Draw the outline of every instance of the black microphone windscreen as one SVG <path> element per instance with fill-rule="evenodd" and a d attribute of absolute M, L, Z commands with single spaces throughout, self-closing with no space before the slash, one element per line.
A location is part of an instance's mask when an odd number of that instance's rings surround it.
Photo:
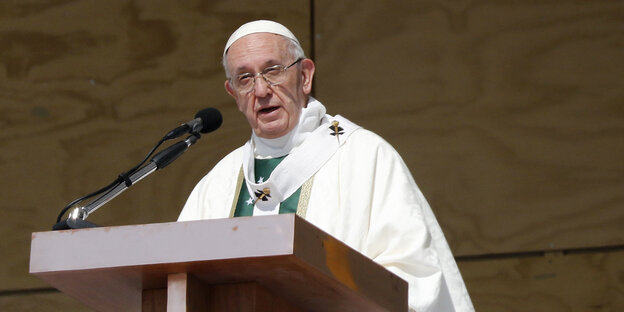
<path fill-rule="evenodd" d="M 202 133 L 208 133 L 213 131 L 217 129 L 221 126 L 223 120 L 220 111 L 215 108 L 205 108 L 197 113 L 194 118 L 201 118 L 203 127 L 200 131 Z"/>

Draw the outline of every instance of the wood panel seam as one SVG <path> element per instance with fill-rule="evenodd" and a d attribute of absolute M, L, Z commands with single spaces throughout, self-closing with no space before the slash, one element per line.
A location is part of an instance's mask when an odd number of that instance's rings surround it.
<path fill-rule="evenodd" d="M 499 259 L 519 258 L 534 257 L 542 257 L 554 253 L 559 253 L 565 255 L 595 253 L 604 253 L 624 251 L 624 245 L 613 245 L 611 246 L 588 247 L 557 250 L 556 249 L 535 251 L 500 253 L 484 254 L 472 255 L 456 256 L 455 259 L 458 262 L 465 262 Z"/>

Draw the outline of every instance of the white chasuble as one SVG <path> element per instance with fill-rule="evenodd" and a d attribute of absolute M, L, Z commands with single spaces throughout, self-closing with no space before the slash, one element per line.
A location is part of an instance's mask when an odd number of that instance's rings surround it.
<path fill-rule="evenodd" d="M 396 150 L 380 137 L 370 131 L 356 127 L 344 142 L 335 141 L 334 148 L 313 175 L 314 181 L 311 187 L 305 219 L 398 275 L 409 283 L 409 310 L 420 311 L 474 311 L 469 295 L 441 229 L 430 207 L 414 181 L 408 169 Z M 250 160 L 244 146 L 225 157 L 200 181 L 192 192 L 178 219 L 180 221 L 229 217 L 240 186 L 239 177 L 242 165 Z M 251 191 L 255 192 L 266 186 L 271 189 L 270 195 L 279 198 L 286 198 L 291 188 L 274 184 L 250 184 Z M 325 115 L 317 131 L 325 131 L 336 117 Z M 294 155 L 302 144 L 294 144 L 287 152 Z M 283 156 L 284 151 L 277 151 L 271 157 Z M 249 167 L 243 169 L 249 176 Z M 297 189 L 302 182 L 296 180 Z M 315 170 L 308 168 L 302 168 L 311 172 Z M 316 146 L 322 150 L 325 146 Z"/>

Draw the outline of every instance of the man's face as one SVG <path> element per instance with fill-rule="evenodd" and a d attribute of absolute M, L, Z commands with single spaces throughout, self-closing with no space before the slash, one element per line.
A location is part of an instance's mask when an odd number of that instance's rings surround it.
<path fill-rule="evenodd" d="M 247 93 L 239 93 L 227 79 L 225 83 L 225 87 L 229 94 L 236 100 L 238 108 L 246 117 L 252 129 L 257 136 L 271 139 L 280 137 L 285 135 L 295 127 L 298 122 L 301 110 L 306 105 L 308 96 L 311 91 L 314 63 L 308 59 L 304 59 L 299 64 L 287 69 L 285 81 L 275 86 L 270 86 L 261 76 L 257 77 L 252 90 Z M 282 65 L 287 66 L 296 61 L 287 51 L 287 39 L 279 35 L 268 33 L 256 33 L 242 37 L 230 46 L 226 56 L 228 69 L 230 77 L 235 77 L 242 73 L 249 73 L 254 74 L 274 65 Z"/>

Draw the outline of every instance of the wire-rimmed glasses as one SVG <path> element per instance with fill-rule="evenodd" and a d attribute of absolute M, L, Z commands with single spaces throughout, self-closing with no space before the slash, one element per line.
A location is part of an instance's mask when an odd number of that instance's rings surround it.
<path fill-rule="evenodd" d="M 243 73 L 229 79 L 235 90 L 242 94 L 250 92 L 253 88 L 257 77 L 260 76 L 271 86 L 274 86 L 284 82 L 287 76 L 286 71 L 291 67 L 303 60 L 303 58 L 299 58 L 291 64 L 287 66 L 281 65 L 274 65 L 266 68 L 260 72 L 254 74 L 250 73 Z"/>

